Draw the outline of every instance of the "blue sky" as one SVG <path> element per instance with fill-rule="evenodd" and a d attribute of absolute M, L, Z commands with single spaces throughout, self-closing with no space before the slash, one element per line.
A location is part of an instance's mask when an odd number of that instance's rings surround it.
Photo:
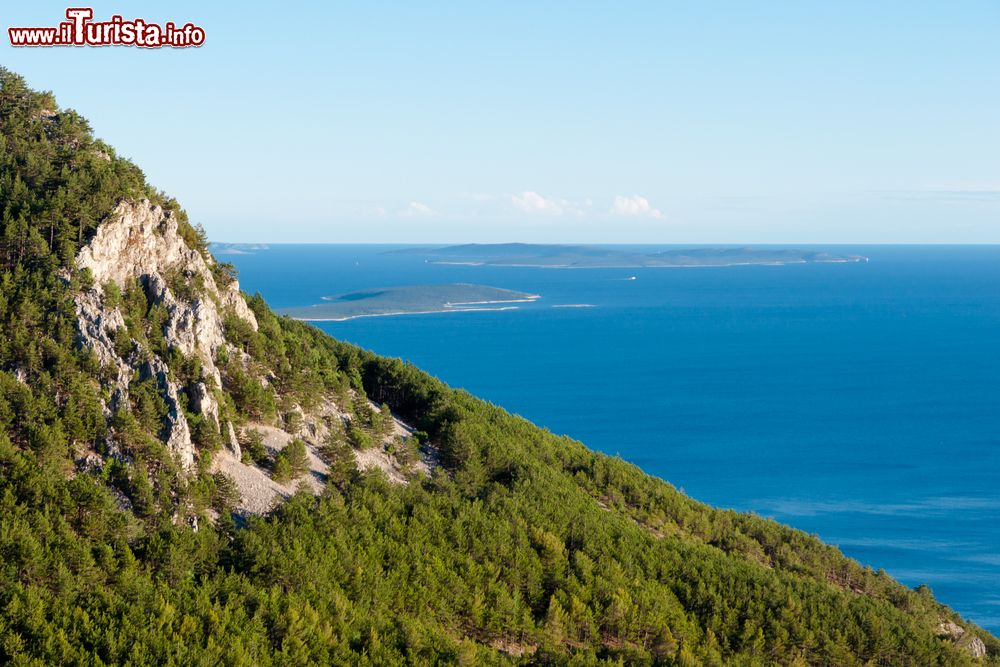
<path fill-rule="evenodd" d="M 418 242 L 508 241 L 734 243 L 1000 242 L 1000 3 L 992 2 L 355 2 L 119 2 L 93 2 L 98 20 L 116 13 L 158 22 L 194 22 L 206 28 L 207 43 L 199 49 L 72 48 L 13 49 L 3 34 L 0 62 L 89 118 L 97 134 L 140 165 L 153 183 L 178 198 L 214 239 L 227 241 Z M 67 4 L 34 0 L 3 5 L 3 27 L 57 24 Z"/>

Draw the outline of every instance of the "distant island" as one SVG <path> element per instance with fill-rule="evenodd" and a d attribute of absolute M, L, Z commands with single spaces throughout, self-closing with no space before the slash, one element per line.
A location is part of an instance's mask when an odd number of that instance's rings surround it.
<path fill-rule="evenodd" d="M 529 293 L 475 284 L 456 283 L 404 286 L 365 290 L 325 298 L 323 303 L 303 307 L 282 309 L 280 313 L 296 319 L 308 321 L 342 321 L 359 317 L 514 309 L 516 304 L 533 302 L 541 297 Z"/>
<path fill-rule="evenodd" d="M 209 244 L 211 251 L 216 255 L 239 255 L 252 254 L 258 251 L 270 250 L 270 247 L 266 244 L 244 243 L 226 243 L 218 242 Z"/>
<path fill-rule="evenodd" d="M 431 263 L 448 264 L 555 268 L 636 268 L 659 267 L 711 267 L 745 265 L 777 265 L 811 263 L 847 263 L 866 262 L 869 258 L 855 254 L 839 254 L 783 248 L 731 247 L 708 247 L 646 252 L 595 246 L 508 243 L 504 244 L 467 244 L 436 248 L 410 248 L 393 251 L 394 253 L 426 256 Z"/>

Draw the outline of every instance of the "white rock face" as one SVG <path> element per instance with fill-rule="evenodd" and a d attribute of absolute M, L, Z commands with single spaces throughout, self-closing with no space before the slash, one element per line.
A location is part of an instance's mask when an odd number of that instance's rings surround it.
<path fill-rule="evenodd" d="M 154 356 L 144 364 L 141 374 L 141 379 L 155 378 L 158 386 L 165 399 L 168 409 L 166 431 L 166 443 L 169 450 L 177 457 L 178 461 L 184 469 L 192 469 L 194 462 L 194 446 L 191 440 L 190 428 L 181 406 L 176 385 L 169 380 L 169 370 L 167 366 L 159 357 Z"/>
<path fill-rule="evenodd" d="M 164 212 L 160 207 L 152 206 L 147 200 L 139 203 L 124 202 L 119 205 L 109 219 L 100 225 L 89 245 L 81 250 L 77 258 L 77 268 L 90 268 L 98 284 L 113 281 L 122 287 L 130 280 L 149 274 L 156 274 L 180 265 L 204 263 L 197 251 L 189 248 L 178 235 L 178 225 L 172 214 Z"/>
<path fill-rule="evenodd" d="M 946 636 L 954 640 L 960 639 L 965 632 L 965 629 L 950 620 L 942 620 L 936 628 L 936 634 L 940 637 L 944 637 Z"/>
<path fill-rule="evenodd" d="M 225 343 L 220 306 L 227 308 L 257 331 L 257 320 L 243 298 L 235 281 L 223 290 L 219 290 L 208 264 L 198 251 L 187 246 L 178 232 L 178 223 L 173 214 L 145 201 L 138 203 L 124 202 L 118 206 L 108 221 L 102 224 L 89 244 L 77 256 L 77 267 L 90 269 L 98 286 L 112 281 L 124 289 L 133 279 L 142 282 L 150 297 L 168 310 L 169 318 L 164 334 L 169 345 L 187 355 L 198 355 L 207 374 L 218 382 L 219 374 L 214 362 L 216 353 Z M 169 288 L 165 276 L 170 272 L 197 278 L 203 286 L 202 292 L 191 303 L 179 301 Z"/>
<path fill-rule="evenodd" d="M 102 367 L 111 369 L 115 376 L 111 390 L 111 406 L 105 406 L 107 416 L 128 396 L 128 386 L 132 376 L 132 368 L 116 353 L 112 337 L 115 331 L 126 328 L 122 314 L 117 308 L 109 309 L 103 307 L 100 291 L 94 289 L 90 289 L 77 296 L 75 301 L 76 305 L 77 323 L 81 344 L 95 353 Z"/>
<path fill-rule="evenodd" d="M 227 426 L 228 448 L 238 462 L 242 459 L 242 453 L 238 438 L 237 437 L 235 429 L 231 421 L 226 422 Z"/>
<path fill-rule="evenodd" d="M 237 316 L 250 324 L 254 331 L 258 331 L 258 324 L 254 314 L 247 304 L 240 291 L 238 282 L 234 281 L 227 289 L 222 290 L 220 296 L 223 307 L 231 309 Z"/>
<path fill-rule="evenodd" d="M 955 644 L 958 647 L 969 653 L 972 657 L 981 659 L 987 656 L 987 649 L 984 642 L 978 637 L 967 632 L 966 629 L 950 620 L 942 620 L 936 628 L 936 633 L 939 637 L 951 639 Z"/>
<path fill-rule="evenodd" d="M 94 351 L 102 366 L 111 368 L 115 377 L 109 412 L 128 397 L 128 386 L 134 371 L 156 378 L 169 408 L 166 443 L 185 468 L 193 467 L 194 450 L 187 421 L 178 401 L 178 387 L 170 380 L 167 365 L 155 355 L 139 369 L 117 354 L 112 337 L 115 330 L 126 327 L 122 313 L 104 303 L 102 286 L 112 282 L 123 289 L 136 280 L 142 285 L 150 301 L 163 307 L 169 315 L 162 334 L 170 348 L 200 359 L 205 381 L 195 385 L 191 402 L 194 410 L 206 416 L 224 436 L 218 405 L 207 386 L 221 386 L 221 377 L 215 362 L 216 353 L 227 344 L 222 320 L 229 311 L 257 331 L 258 323 L 242 296 L 236 281 L 220 290 L 206 259 L 196 250 L 188 246 L 178 232 L 178 223 L 174 215 L 145 200 L 141 202 L 122 202 L 106 222 L 99 226 L 92 240 L 77 256 L 78 269 L 90 269 L 96 286 L 76 296 L 77 322 L 81 345 Z M 179 277 L 198 287 L 190 301 L 175 295 L 167 281 Z"/>
<path fill-rule="evenodd" d="M 194 386 L 191 392 L 191 407 L 193 411 L 203 415 L 215 424 L 216 430 L 220 430 L 220 425 L 219 408 L 218 403 L 204 382 L 198 382 Z"/>
<path fill-rule="evenodd" d="M 965 650 L 967 651 L 975 658 L 981 659 L 987 657 L 987 649 L 983 640 L 978 637 L 972 637 L 964 646 Z"/>

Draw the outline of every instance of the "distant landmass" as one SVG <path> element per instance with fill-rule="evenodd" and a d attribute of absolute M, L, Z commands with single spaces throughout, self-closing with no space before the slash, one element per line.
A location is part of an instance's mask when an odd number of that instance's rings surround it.
<path fill-rule="evenodd" d="M 216 255 L 238 255 L 251 254 L 258 251 L 270 250 L 268 244 L 240 243 L 223 243 L 219 242 L 210 244 L 211 252 Z"/>
<path fill-rule="evenodd" d="M 833 263 L 866 262 L 869 258 L 855 254 L 840 254 L 784 248 L 720 247 L 677 249 L 654 252 L 645 252 L 584 245 L 560 245 L 509 243 L 505 244 L 467 244 L 436 248 L 409 248 L 392 252 L 427 256 L 432 263 L 474 265 L 559 268 L 632 268 L 655 267 L 697 267 L 751 265 L 776 265 L 810 263 Z"/>
<path fill-rule="evenodd" d="M 324 298 L 324 303 L 303 307 L 282 309 L 280 313 L 296 319 L 311 321 L 339 321 L 362 317 L 393 315 L 514 309 L 516 304 L 533 302 L 541 297 L 529 293 L 475 284 L 455 283 L 405 286 L 365 290 Z"/>

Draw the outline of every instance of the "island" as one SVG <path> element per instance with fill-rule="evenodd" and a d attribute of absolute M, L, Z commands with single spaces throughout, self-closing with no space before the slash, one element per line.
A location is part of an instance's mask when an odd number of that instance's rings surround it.
<path fill-rule="evenodd" d="M 812 263 L 847 263 L 868 262 L 868 257 L 855 254 L 836 254 L 827 252 L 786 248 L 748 247 L 702 247 L 646 252 L 636 249 L 603 247 L 599 246 L 505 243 L 501 244 L 468 244 L 434 248 L 418 247 L 392 251 L 393 253 L 426 256 L 431 263 L 448 264 L 551 268 L 634 268 L 667 267 L 710 267 L 748 265 L 778 265 Z"/>
<path fill-rule="evenodd" d="M 302 307 L 281 309 L 281 314 L 303 321 L 342 321 L 362 317 L 433 313 L 508 310 L 517 308 L 517 304 L 535 302 L 541 296 L 524 292 L 476 284 L 452 283 L 402 286 L 364 290 L 323 298 L 323 303 Z"/>
<path fill-rule="evenodd" d="M 264 251 L 270 249 L 269 245 L 257 243 L 236 243 L 214 242 L 209 244 L 211 251 L 216 255 L 241 255 L 252 254 L 259 251 Z"/>

